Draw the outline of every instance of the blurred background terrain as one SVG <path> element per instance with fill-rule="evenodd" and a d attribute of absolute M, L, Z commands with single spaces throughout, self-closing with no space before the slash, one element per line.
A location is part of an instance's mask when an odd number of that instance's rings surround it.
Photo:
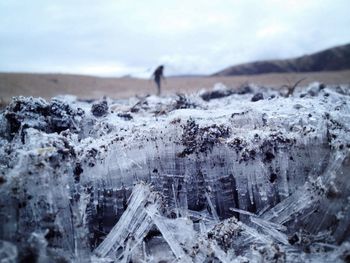
<path fill-rule="evenodd" d="M 163 94 L 184 93 L 191 93 L 200 91 L 202 89 L 210 89 L 217 83 L 221 83 L 231 88 L 235 88 L 250 83 L 254 83 L 265 86 L 279 88 L 285 85 L 292 85 L 299 80 L 304 79 L 299 85 L 306 85 L 315 81 L 327 84 L 350 84 L 350 44 L 293 59 L 262 61 L 232 66 L 211 75 L 181 76 L 177 76 L 167 77 L 166 81 L 163 86 Z M 40 96 L 46 98 L 64 94 L 71 94 L 84 99 L 96 99 L 106 96 L 113 98 L 125 98 L 136 95 L 141 96 L 149 94 L 154 94 L 156 90 L 153 81 L 149 79 L 134 78 L 129 76 L 117 78 L 109 77 L 96 77 L 80 75 L 60 74 L 35 74 L 13 73 L 0 73 L 0 82 L 1 98 L 4 103 L 8 102 L 12 96 Z"/>
<path fill-rule="evenodd" d="M 50 97 L 62 94 L 70 94 L 88 99 L 106 96 L 118 98 L 156 93 L 156 86 L 150 78 L 155 68 L 160 65 L 165 65 L 164 74 L 167 80 L 162 87 L 163 94 L 178 92 L 187 93 L 212 88 L 214 84 L 220 82 L 232 88 L 251 83 L 279 88 L 283 85 L 290 85 L 305 78 L 299 85 L 305 85 L 316 80 L 327 84 L 346 84 L 350 82 L 350 17 L 348 13 L 350 2 L 346 0 L 258 0 L 216 1 L 202 0 L 167 2 L 156 0 L 137 2 L 125 0 L 86 3 L 82 0 L 23 1 L 5 0 L 0 2 L 0 100 L 3 104 L 17 95 Z"/>

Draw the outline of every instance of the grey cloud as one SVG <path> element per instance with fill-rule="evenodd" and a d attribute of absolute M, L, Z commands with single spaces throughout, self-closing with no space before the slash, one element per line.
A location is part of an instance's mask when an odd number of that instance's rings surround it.
<path fill-rule="evenodd" d="M 0 2 L 0 71 L 47 71 L 67 68 L 64 72 L 78 73 L 79 69 L 83 69 L 82 73 L 101 74 L 101 71 L 89 72 L 84 69 L 101 67 L 105 64 L 107 69 L 115 63 L 126 70 L 116 69 L 115 75 L 131 69 L 132 73 L 155 66 L 159 63 L 168 63 L 170 74 L 199 73 L 210 73 L 233 64 L 256 60 L 297 56 L 312 52 L 335 45 L 350 42 L 348 31 L 350 24 L 350 18 L 346 12 L 350 7 L 348 0 L 309 0 L 299 1 L 295 0 L 233 1 L 178 1 L 174 2 L 154 1 L 141 2 L 121 0 L 117 1 L 102 1 L 98 2 L 78 0 L 73 1 L 63 0 L 46 1 L 42 0 L 32 1 L 27 0 L 19 1 L 10 0 Z"/>

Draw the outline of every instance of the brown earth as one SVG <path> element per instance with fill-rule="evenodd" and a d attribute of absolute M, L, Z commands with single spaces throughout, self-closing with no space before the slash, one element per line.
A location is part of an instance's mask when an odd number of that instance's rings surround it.
<path fill-rule="evenodd" d="M 100 98 L 105 95 L 112 98 L 125 98 L 136 95 L 142 96 L 148 94 L 153 94 L 157 91 L 152 80 L 139 79 L 133 78 L 105 78 L 77 75 L 55 74 L 35 74 L 13 73 L 0 73 L 0 99 L 3 104 L 7 102 L 14 96 L 38 96 L 48 98 L 62 94 L 71 94 L 85 99 L 96 98 Z M 345 71 L 306 73 L 278 73 L 258 75 L 222 77 L 175 77 L 167 78 L 163 86 L 163 94 L 182 93 L 191 93 L 196 92 L 202 89 L 211 89 L 215 84 L 220 82 L 229 87 L 238 87 L 247 83 L 253 83 L 265 86 L 269 86 L 278 88 L 286 84 L 292 84 L 302 78 L 307 78 L 300 85 L 302 86 L 312 82 L 317 81 L 327 84 L 350 84 L 350 69 Z"/>

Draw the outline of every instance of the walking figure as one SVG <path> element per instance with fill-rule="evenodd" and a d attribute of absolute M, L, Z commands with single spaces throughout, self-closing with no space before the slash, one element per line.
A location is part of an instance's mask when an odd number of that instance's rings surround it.
<path fill-rule="evenodd" d="M 163 71 L 164 67 L 163 65 L 160 65 L 154 72 L 152 76 L 153 77 L 155 82 L 157 86 L 157 95 L 159 96 L 161 92 L 161 79 L 165 79 L 163 75 Z"/>

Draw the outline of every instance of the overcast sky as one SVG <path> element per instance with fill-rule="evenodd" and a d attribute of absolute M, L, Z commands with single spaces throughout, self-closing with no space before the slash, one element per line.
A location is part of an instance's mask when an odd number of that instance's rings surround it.
<path fill-rule="evenodd" d="M 158 0 L 137 1 L 127 0 L 0 0 L 0 71 L 73 73 L 106 76 L 121 76 L 129 74 L 135 76 L 149 76 L 157 65 L 165 63 L 165 74 L 202 74 L 213 73 L 231 65 L 256 60 L 295 57 L 337 45 L 350 43 L 350 0 L 207 0 L 178 0 L 174 1 Z"/>

